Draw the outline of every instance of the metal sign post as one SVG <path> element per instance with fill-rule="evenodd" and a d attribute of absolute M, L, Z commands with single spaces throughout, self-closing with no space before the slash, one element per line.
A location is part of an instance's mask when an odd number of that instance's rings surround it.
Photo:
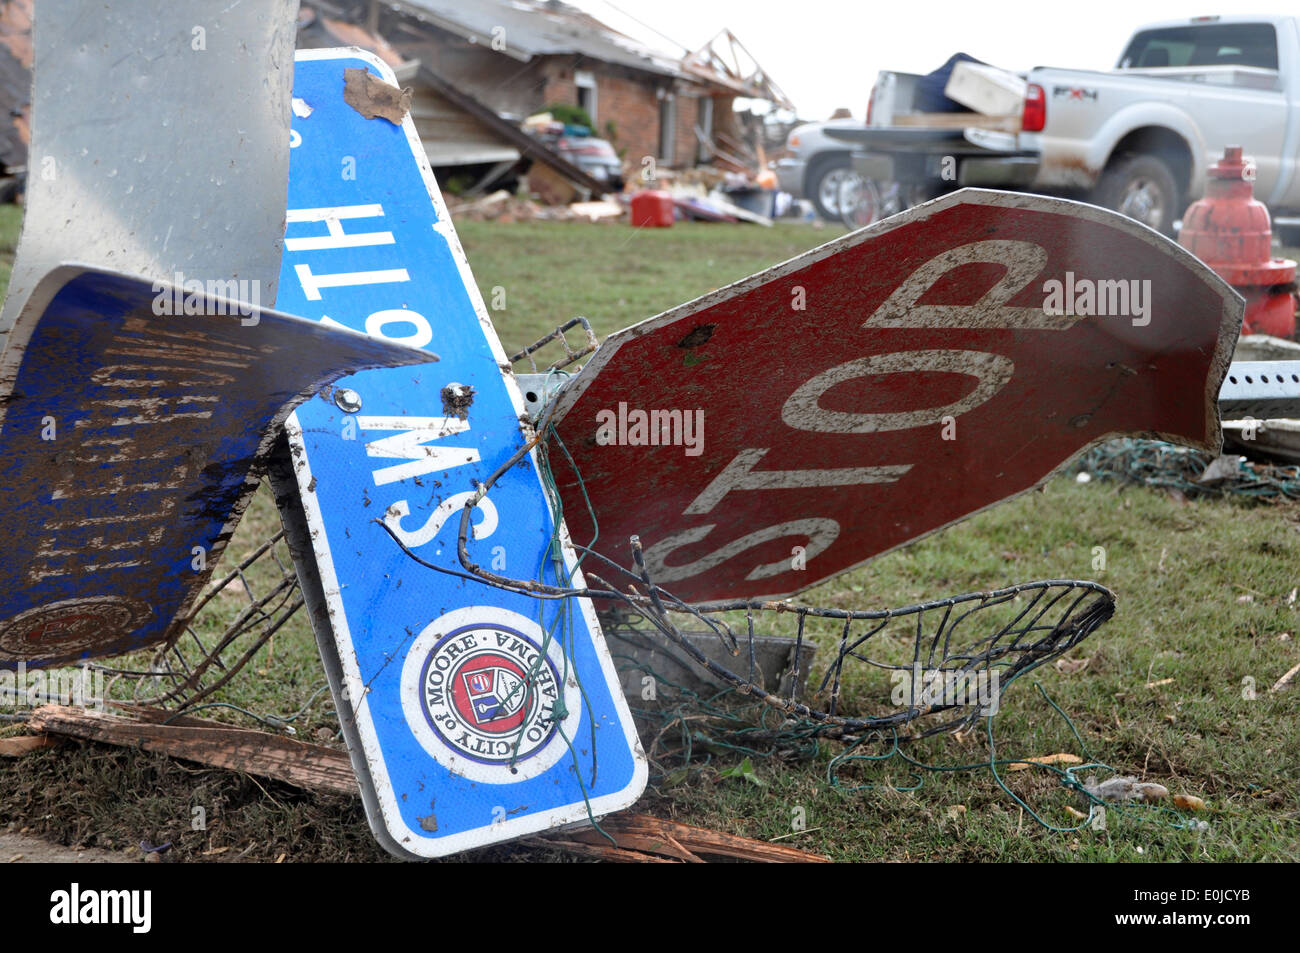
<path fill-rule="evenodd" d="M 595 537 L 586 499 L 595 513 L 601 553 L 628 566 L 628 538 L 639 533 L 652 579 L 688 601 L 785 596 L 798 592 L 1035 485 L 1076 454 L 1108 436 L 1141 433 L 1212 449 L 1221 443 L 1216 399 L 1241 322 L 1243 300 L 1208 268 L 1171 241 L 1117 214 L 1075 202 L 966 189 L 905 212 L 611 336 L 558 398 L 551 417 L 578 471 L 555 474 L 575 540 Z"/>
<path fill-rule="evenodd" d="M 149 4 L 66 1 L 35 4 L 32 139 L 29 155 L 24 222 L 0 322 L 0 347 L 33 289 L 48 272 L 62 264 L 74 262 L 176 284 L 220 281 L 233 289 L 222 294 L 268 308 L 275 304 L 287 176 L 287 140 L 296 0 L 251 0 L 218 5 L 206 0 L 178 0 Z"/>
<path fill-rule="evenodd" d="M 399 856 L 431 858 L 627 807 L 645 787 L 646 766 L 591 604 L 585 600 L 544 601 L 489 586 L 462 573 L 456 553 L 459 517 L 478 486 L 523 446 L 522 403 L 408 115 L 399 124 L 364 116 L 344 99 L 345 70 L 367 70 L 393 85 L 393 74 L 378 60 L 356 49 L 300 52 L 296 61 L 288 223 L 280 294 L 281 306 L 322 321 L 440 353 L 438 368 L 366 372 L 342 381 L 329 397 L 307 402 L 287 423 L 289 461 L 278 477 L 286 524 L 373 830 L 382 844 Z M 562 583 L 581 578 L 562 526 L 557 526 L 534 459 L 526 455 L 475 509 L 469 548 L 480 562 L 512 575 Z M 448 572 L 426 569 L 402 552 L 388 529 L 421 558 Z"/>

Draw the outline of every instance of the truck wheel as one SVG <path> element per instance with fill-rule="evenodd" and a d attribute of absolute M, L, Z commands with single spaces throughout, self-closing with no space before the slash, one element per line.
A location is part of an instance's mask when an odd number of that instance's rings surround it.
<path fill-rule="evenodd" d="M 819 215 L 825 220 L 836 223 L 840 220 L 839 197 L 846 180 L 855 173 L 850 170 L 850 157 L 846 154 L 836 154 L 817 159 L 809 170 L 807 178 L 806 196 L 810 199 Z"/>
<path fill-rule="evenodd" d="M 1119 212 L 1169 236 L 1173 236 L 1173 224 L 1181 215 L 1177 182 L 1167 163 L 1155 155 L 1129 154 L 1112 161 L 1103 173 L 1094 194 L 1095 203 Z"/>

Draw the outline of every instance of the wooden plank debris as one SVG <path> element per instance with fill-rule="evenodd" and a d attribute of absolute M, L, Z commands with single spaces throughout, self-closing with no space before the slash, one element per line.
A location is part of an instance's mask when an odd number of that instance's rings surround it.
<path fill-rule="evenodd" d="M 309 790 L 358 795 L 359 791 L 347 752 L 267 733 L 232 727 L 191 717 L 162 725 L 170 713 L 155 714 L 153 722 L 69 706 L 42 706 L 33 711 L 27 725 L 33 730 L 66 735 L 145 750 L 254 775 L 280 780 Z"/>
<path fill-rule="evenodd" d="M 600 826 L 618 845 L 611 845 L 608 838 L 592 826 L 538 839 L 545 843 L 604 859 L 627 862 L 642 862 L 648 855 L 679 862 L 701 863 L 712 857 L 770 863 L 794 862 L 805 863 L 827 863 L 830 858 L 787 846 L 724 833 L 643 814 L 619 814 L 600 819 Z"/>
<path fill-rule="evenodd" d="M 0 739 L 0 756 L 7 757 L 18 757 L 34 751 L 55 746 L 60 743 L 58 739 L 45 734 L 37 734 L 35 735 L 24 735 Z"/>
<path fill-rule="evenodd" d="M 528 157 L 548 167 L 560 176 L 582 189 L 589 191 L 594 198 L 612 191 L 609 185 L 594 178 L 549 147 L 501 117 L 493 110 L 422 63 L 418 72 L 419 79 L 452 103 L 472 116 L 520 151 L 523 156 Z"/>

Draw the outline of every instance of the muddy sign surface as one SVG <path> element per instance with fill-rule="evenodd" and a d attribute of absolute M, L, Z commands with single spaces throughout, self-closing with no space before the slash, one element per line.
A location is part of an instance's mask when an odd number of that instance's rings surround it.
<path fill-rule="evenodd" d="M 599 550 L 626 566 L 628 537 L 639 533 L 653 578 L 685 600 L 788 596 L 1035 485 L 1088 446 L 1111 435 L 1140 433 L 1201 447 L 1219 446 L 1216 398 L 1241 321 L 1242 301 L 1225 283 L 1177 245 L 1117 214 L 1074 202 L 965 189 L 849 236 L 611 336 L 559 398 L 552 416 L 582 478 L 559 466 L 557 476 L 574 540 L 585 542 L 594 535 L 581 490 L 584 486 L 599 523 Z"/>
<path fill-rule="evenodd" d="M 53 664 L 129 651 L 171 638 L 212 573 L 258 479 L 251 471 L 292 405 L 349 369 L 426 362 L 432 355 L 207 294 L 119 274 L 65 265 L 39 282 L 13 328 L 0 367 L 0 469 L 8 489 L 0 513 L 0 667 Z"/>
<path fill-rule="evenodd" d="M 321 321 L 439 352 L 438 365 L 356 375 L 301 407 L 287 424 L 289 459 L 280 479 L 286 522 L 372 828 L 382 844 L 402 857 L 438 856 L 627 807 L 645 787 L 646 768 L 617 679 L 589 602 L 542 602 L 465 577 L 456 555 L 461 515 L 479 485 L 523 447 L 523 404 L 478 294 L 409 116 L 397 124 L 379 116 L 367 119 L 345 99 L 345 70 L 365 69 L 392 86 L 388 68 L 357 50 L 299 52 L 296 65 L 289 205 L 280 304 Z M 534 460 L 527 455 L 474 507 L 468 549 L 475 562 L 507 575 L 555 582 L 580 579 L 564 533 L 555 525 Z M 454 575 L 423 567 L 397 545 L 394 535 L 417 557 Z"/>

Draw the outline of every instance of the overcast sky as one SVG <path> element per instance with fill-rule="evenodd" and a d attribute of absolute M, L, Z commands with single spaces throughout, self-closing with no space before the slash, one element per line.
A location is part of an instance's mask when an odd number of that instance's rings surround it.
<path fill-rule="evenodd" d="M 927 73 L 958 50 L 1010 70 L 1020 71 L 1039 65 L 1100 69 L 1113 68 L 1133 28 L 1148 22 L 1235 11 L 1227 0 L 1219 0 L 1217 7 L 1202 7 L 1203 0 L 1091 0 L 1069 3 L 1058 0 L 889 0 L 569 0 L 616 28 L 668 52 L 682 52 L 668 40 L 635 23 L 639 20 L 677 43 L 694 48 L 704 44 L 723 27 L 729 27 L 799 108 L 801 118 L 826 118 L 836 107 L 848 107 L 855 117 L 862 118 L 872 82 L 879 69 Z M 1294 0 L 1274 0 L 1273 7 L 1279 13 Z"/>

